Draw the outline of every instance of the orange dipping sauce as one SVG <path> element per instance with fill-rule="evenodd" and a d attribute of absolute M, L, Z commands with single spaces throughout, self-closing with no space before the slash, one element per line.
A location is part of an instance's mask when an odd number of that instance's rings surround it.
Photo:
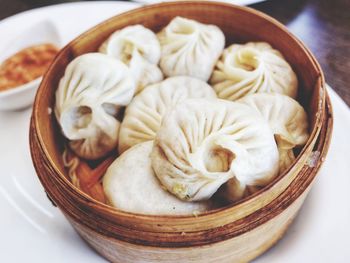
<path fill-rule="evenodd" d="M 43 75 L 54 58 L 58 52 L 59 49 L 53 45 L 48 43 L 46 44 L 41 44 L 29 47 L 22 50 L 18 52 L 4 61 L 0 66 L 0 91 L 11 89 L 29 82 Z"/>

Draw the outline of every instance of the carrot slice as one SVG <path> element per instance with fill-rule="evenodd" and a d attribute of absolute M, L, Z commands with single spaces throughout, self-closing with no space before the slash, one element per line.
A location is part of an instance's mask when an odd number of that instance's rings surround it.
<path fill-rule="evenodd" d="M 76 170 L 76 174 L 79 180 L 79 182 L 81 190 L 93 198 L 101 202 L 105 203 L 107 201 L 106 200 L 101 182 L 98 181 L 93 184 L 90 186 L 91 182 L 92 182 L 91 178 L 94 178 L 94 174 L 92 169 L 88 166 L 88 164 L 82 161 L 81 161 L 78 166 Z"/>
<path fill-rule="evenodd" d="M 81 190 L 93 198 L 101 202 L 106 203 L 106 199 L 103 188 L 102 184 L 100 180 L 112 162 L 114 161 L 115 157 L 111 156 L 106 159 L 94 169 L 91 169 L 89 165 L 84 160 L 79 159 L 79 163 L 76 168 L 74 172 L 79 182 L 79 186 Z M 66 162 L 71 162 L 74 158 L 78 158 L 74 154 L 67 150 L 67 158 Z"/>
<path fill-rule="evenodd" d="M 90 182 L 88 183 L 88 187 L 91 187 L 99 181 L 105 173 L 108 168 L 113 162 L 115 159 L 115 157 L 111 156 L 104 160 L 101 164 L 92 171 L 92 173 L 89 177 Z"/>
<path fill-rule="evenodd" d="M 94 185 L 94 186 L 89 189 L 89 193 L 88 193 L 92 198 L 96 199 L 96 200 L 106 204 L 107 202 L 105 194 L 103 188 L 102 184 L 99 182 Z"/>

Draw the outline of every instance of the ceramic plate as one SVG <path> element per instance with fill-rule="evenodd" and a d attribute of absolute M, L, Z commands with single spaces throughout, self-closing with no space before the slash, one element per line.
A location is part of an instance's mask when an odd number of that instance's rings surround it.
<path fill-rule="evenodd" d="M 208 1 L 224 2 L 239 5 L 248 5 L 257 3 L 262 2 L 267 0 L 210 0 Z M 135 2 L 145 3 L 149 4 L 154 3 L 164 2 L 175 1 L 177 0 L 135 0 Z"/>
<path fill-rule="evenodd" d="M 1 262 L 87 262 L 97 263 L 106 261 L 86 245 L 86 244 L 76 233 L 57 208 L 53 207 L 48 200 L 42 187 L 35 173 L 30 156 L 28 137 L 31 109 L 18 112 L 0 112 L 0 165 L 1 169 L 0 192 L 0 234 Z M 348 203 L 350 199 L 349 150 L 350 110 L 331 88 L 329 89 L 334 109 L 334 127 L 333 138 L 327 159 L 300 213 L 282 240 L 266 253 L 254 261 L 258 263 L 285 262 L 347 262 L 350 257 L 350 251 L 348 247 L 350 243 L 350 207 Z M 0 22 L 0 35 L 8 36 L 24 25 L 28 26 L 49 18 L 55 25 L 63 42 L 66 43 L 83 31 L 103 20 L 116 14 L 138 6 L 137 4 L 121 2 L 87 2 L 66 4 L 42 8 L 23 13 L 4 20 Z M 77 13 L 90 15 L 76 19 Z"/>

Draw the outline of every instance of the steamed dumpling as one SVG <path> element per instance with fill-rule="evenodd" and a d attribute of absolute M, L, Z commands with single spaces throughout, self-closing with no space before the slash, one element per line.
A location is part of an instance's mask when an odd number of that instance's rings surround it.
<path fill-rule="evenodd" d="M 108 169 L 103 180 L 103 185 L 105 193 L 112 206 L 124 211 L 142 214 L 159 215 L 192 215 L 192 213 L 202 212 L 210 209 L 209 202 L 183 202 L 163 189 L 153 171 L 151 164 L 150 154 L 153 146 L 153 141 L 142 143 L 131 148 L 120 156 Z"/>
<path fill-rule="evenodd" d="M 139 94 L 135 97 L 127 108 L 125 114 L 125 116 L 121 125 L 119 139 L 119 152 L 122 152 L 134 145 L 149 140 L 153 140 L 160 126 L 162 118 L 166 111 L 178 103 L 190 98 L 216 98 L 216 95 L 212 88 L 206 83 L 200 80 L 194 78 L 183 76 L 178 76 L 169 78 L 159 83 L 147 87 Z"/>
<path fill-rule="evenodd" d="M 99 51 L 120 60 L 129 66 L 137 85 L 136 93 L 142 90 L 147 85 L 161 81 L 163 77 L 162 73 L 157 65 L 160 59 L 160 45 L 156 35 L 150 30 L 141 25 L 131 25 L 115 32 L 100 46 Z"/>
<path fill-rule="evenodd" d="M 307 114 L 301 105 L 295 100 L 287 96 L 278 94 L 264 94 L 255 94 L 247 96 L 237 101 L 247 105 L 257 112 L 267 121 L 275 136 L 280 156 L 280 172 L 284 171 L 295 159 L 293 148 L 303 146 L 309 138 Z"/>
<path fill-rule="evenodd" d="M 234 101 L 249 94 L 265 92 L 266 93 L 277 93 L 286 95 L 295 98 L 297 94 L 298 81 L 296 75 L 291 67 L 280 52 L 272 48 L 268 43 L 262 42 L 251 42 L 243 45 L 239 44 L 234 44 L 225 49 L 220 59 L 217 63 L 211 78 L 210 83 L 215 90 L 219 98 L 230 100 Z"/>
<path fill-rule="evenodd" d="M 56 93 L 55 114 L 64 136 L 70 140 L 69 145 L 72 150 L 79 156 L 86 159 L 97 159 L 102 157 L 117 147 L 119 129 L 120 123 L 115 117 L 119 111 L 120 107 L 128 105 L 134 94 L 135 88 L 135 84 L 130 75 L 126 65 L 106 55 L 98 53 L 89 53 L 75 58 L 67 67 L 63 76 L 60 81 Z"/>
<path fill-rule="evenodd" d="M 215 193 L 220 186 L 233 177 L 236 182 L 236 198 L 242 197 L 247 186 L 254 185 L 260 186 L 270 181 L 278 172 L 278 150 L 271 130 L 268 126 L 267 122 L 246 105 L 217 99 L 213 100 L 199 99 L 192 99 L 178 105 L 164 116 L 162 124 L 157 134 L 152 155 L 152 165 L 157 176 L 163 185 L 171 192 L 182 200 L 192 201 L 207 200 Z"/>
<path fill-rule="evenodd" d="M 175 17 L 158 35 L 161 46 L 161 55 L 160 66 L 163 72 L 167 76 L 186 75 L 200 79 L 204 81 L 208 81 L 215 64 L 221 53 L 225 44 L 225 37 L 221 30 L 216 26 L 203 24 L 196 21 L 180 17 Z"/>

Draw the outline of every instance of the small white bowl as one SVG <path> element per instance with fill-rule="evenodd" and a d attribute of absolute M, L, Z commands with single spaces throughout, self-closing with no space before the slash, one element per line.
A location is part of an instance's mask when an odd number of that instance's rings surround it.
<path fill-rule="evenodd" d="M 32 105 L 35 95 L 36 92 L 42 79 L 42 77 L 41 77 L 20 86 L 3 91 L 0 92 L 0 110 L 3 111 L 9 111 L 20 110 Z"/>
<path fill-rule="evenodd" d="M 37 44 L 50 43 L 60 48 L 62 45 L 60 36 L 54 24 L 48 20 L 43 20 L 30 26 L 17 34 L 17 36 L 11 39 L 6 40 L 6 43 L 0 46 L 0 63 L 19 51 L 23 49 Z M 4 91 L 0 91 L 0 111 L 10 111 L 23 109 L 29 106 L 33 103 L 36 91 L 41 81 L 42 77 L 38 78 L 19 86 Z"/>

